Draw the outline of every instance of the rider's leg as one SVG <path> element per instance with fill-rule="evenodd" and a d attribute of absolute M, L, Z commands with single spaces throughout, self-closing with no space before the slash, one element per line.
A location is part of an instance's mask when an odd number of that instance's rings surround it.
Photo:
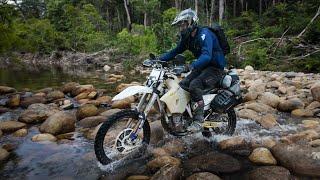
<path fill-rule="evenodd" d="M 201 71 L 197 70 L 193 70 L 189 75 L 182 80 L 181 80 L 179 84 L 184 90 L 189 91 L 190 82 L 201 74 Z"/>

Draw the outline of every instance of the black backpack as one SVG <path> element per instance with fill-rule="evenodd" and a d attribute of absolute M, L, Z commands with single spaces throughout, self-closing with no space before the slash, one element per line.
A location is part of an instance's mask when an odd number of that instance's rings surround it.
<path fill-rule="evenodd" d="M 230 53 L 230 47 L 226 36 L 222 27 L 218 24 L 214 23 L 212 27 L 205 26 L 207 27 L 204 28 L 207 28 L 211 30 L 217 37 L 219 42 L 219 44 L 222 50 L 224 55 L 226 55 Z"/>

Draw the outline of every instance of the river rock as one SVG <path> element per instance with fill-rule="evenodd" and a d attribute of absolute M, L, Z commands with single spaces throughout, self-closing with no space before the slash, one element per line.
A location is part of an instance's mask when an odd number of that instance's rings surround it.
<path fill-rule="evenodd" d="M 54 101 L 55 100 L 64 98 L 64 93 L 60 91 L 56 90 L 55 91 L 49 92 L 47 95 L 48 102 L 49 101 Z"/>
<path fill-rule="evenodd" d="M 247 144 L 244 138 L 245 137 L 238 136 L 236 137 L 232 137 L 228 139 L 220 141 L 219 144 L 219 148 L 222 150 L 227 150 L 236 149 L 238 147 L 246 146 Z"/>
<path fill-rule="evenodd" d="M 314 113 L 312 110 L 306 109 L 296 109 L 291 112 L 291 113 L 293 116 L 300 117 L 311 117 L 315 114 Z"/>
<path fill-rule="evenodd" d="M 254 68 L 252 66 L 248 65 L 246 66 L 245 67 L 245 71 L 254 71 Z"/>
<path fill-rule="evenodd" d="M 319 133 L 317 131 L 313 130 L 307 130 L 305 131 L 299 132 L 295 134 L 290 135 L 280 138 L 281 142 L 284 142 L 289 144 L 296 143 L 301 141 L 303 142 L 308 141 L 306 142 L 319 138 Z"/>
<path fill-rule="evenodd" d="M 35 142 L 44 141 L 50 141 L 54 142 L 58 139 L 56 137 L 51 134 L 47 133 L 42 133 L 44 134 L 38 134 L 33 136 L 31 140 Z"/>
<path fill-rule="evenodd" d="M 244 95 L 244 100 L 245 102 L 250 101 L 256 100 L 258 96 L 258 93 L 254 91 L 250 91 Z"/>
<path fill-rule="evenodd" d="M 21 95 L 17 94 L 12 96 L 11 97 L 7 103 L 7 106 L 12 108 L 17 107 L 20 105 L 20 96 Z"/>
<path fill-rule="evenodd" d="M 270 81 L 272 82 L 268 82 L 267 85 L 268 88 L 279 88 L 282 84 L 278 81 Z"/>
<path fill-rule="evenodd" d="M 185 151 L 184 143 L 180 140 L 178 139 L 174 139 L 162 146 L 164 150 L 170 154 L 171 155 L 173 155 L 181 153 Z"/>
<path fill-rule="evenodd" d="M 278 106 L 278 110 L 286 112 L 289 112 L 295 109 L 304 108 L 305 104 L 298 98 L 291 98 L 293 99 L 285 100 L 280 100 L 280 102 Z"/>
<path fill-rule="evenodd" d="M 19 122 L 15 121 L 3 121 L 5 122 L 0 122 L 0 129 L 4 132 L 12 132 L 20 129 L 26 127 L 26 124 L 24 123 Z"/>
<path fill-rule="evenodd" d="M 307 109 L 313 110 L 317 108 L 320 108 L 320 102 L 316 101 L 314 101 L 310 103 L 306 108 Z"/>
<path fill-rule="evenodd" d="M 255 81 L 248 89 L 248 91 L 253 91 L 259 93 L 257 94 L 261 94 L 265 92 L 266 88 L 266 83 L 261 82 L 257 82 Z"/>
<path fill-rule="evenodd" d="M 2 107 L 0 107 L 0 114 L 2 114 L 10 111 L 10 109 Z"/>
<path fill-rule="evenodd" d="M 112 104 L 112 108 L 116 108 L 121 109 L 129 108 L 131 107 L 131 103 L 135 102 L 135 100 L 134 96 L 131 96 L 122 100 L 114 101 Z"/>
<path fill-rule="evenodd" d="M 54 114 L 47 118 L 45 122 L 40 126 L 40 131 L 43 133 L 49 133 L 55 135 L 71 132 L 75 130 L 75 124 L 76 120 L 75 116 L 67 112 L 62 111 Z"/>
<path fill-rule="evenodd" d="M 249 180 L 286 180 L 290 180 L 292 179 L 289 170 L 283 167 L 279 166 L 262 166 L 264 167 L 259 167 L 249 172 L 247 176 Z"/>
<path fill-rule="evenodd" d="M 71 94 L 72 96 L 76 96 L 83 92 L 90 92 L 94 90 L 94 89 L 93 85 L 80 85 L 76 86 L 76 88 L 72 90 Z"/>
<path fill-rule="evenodd" d="M 98 110 L 97 107 L 91 104 L 87 104 L 80 106 L 80 107 L 77 112 L 76 114 L 77 118 L 78 119 L 82 119 L 86 117 L 96 116 L 98 114 Z"/>
<path fill-rule="evenodd" d="M 152 144 L 156 144 L 161 140 L 163 139 L 164 135 L 164 130 L 162 126 L 160 121 L 155 121 L 150 123 L 151 132 L 153 133 L 151 133 L 150 142 Z"/>
<path fill-rule="evenodd" d="M 314 100 L 320 102 L 320 81 L 318 82 L 313 85 L 312 86 L 310 89 Z"/>
<path fill-rule="evenodd" d="M 92 99 L 96 97 L 98 93 L 95 91 L 93 91 L 89 93 L 88 96 L 89 99 Z"/>
<path fill-rule="evenodd" d="M 283 94 L 286 94 L 287 90 L 287 88 L 286 87 L 282 85 L 283 86 L 279 86 L 278 91 Z"/>
<path fill-rule="evenodd" d="M 181 160 L 177 158 L 175 158 L 171 156 L 161 156 L 159 157 L 158 157 L 152 160 L 147 163 L 147 167 L 151 169 L 157 169 L 162 167 L 168 164 L 170 165 L 174 165 L 179 166 L 181 165 Z"/>
<path fill-rule="evenodd" d="M 182 169 L 178 166 L 175 166 L 167 165 L 163 167 L 152 176 L 150 180 L 165 180 L 163 179 L 170 180 L 176 180 L 180 178 L 182 173 Z"/>
<path fill-rule="evenodd" d="M 276 159 L 272 156 L 271 152 L 266 148 L 260 147 L 262 148 L 257 148 L 253 150 L 253 151 L 249 157 L 250 161 L 254 162 L 253 163 L 265 165 L 276 165 L 277 163 Z"/>
<path fill-rule="evenodd" d="M 101 123 L 106 121 L 108 119 L 104 116 L 93 116 L 91 117 L 87 117 L 79 121 L 79 125 L 82 127 L 87 128 L 95 127 Z"/>
<path fill-rule="evenodd" d="M 24 137 L 28 134 L 28 130 L 24 128 L 22 129 L 20 129 L 14 132 L 13 135 L 13 136 L 20 137 Z"/>
<path fill-rule="evenodd" d="M 53 91 L 54 91 L 54 89 L 50 87 L 45 88 L 41 89 L 40 89 L 35 92 L 37 93 L 48 94 L 49 93 Z"/>
<path fill-rule="evenodd" d="M 152 152 L 151 152 L 153 156 L 153 157 L 157 158 L 158 157 L 165 156 L 169 156 L 172 154 L 169 154 L 164 148 L 158 147 L 160 148 L 156 148 L 152 149 Z"/>
<path fill-rule="evenodd" d="M 123 83 L 121 83 L 121 84 L 117 86 L 116 91 L 118 93 L 119 93 L 125 89 L 131 86 L 135 86 L 140 85 L 142 84 L 138 82 L 133 82 L 129 84 Z"/>
<path fill-rule="evenodd" d="M 100 102 L 100 104 L 110 104 L 112 100 L 112 97 L 108 96 L 100 96 L 102 97 L 98 97 L 96 100 Z"/>
<path fill-rule="evenodd" d="M 11 93 L 17 92 L 15 91 L 17 90 L 11 87 L 5 86 L 4 86 L 0 86 L 0 95 Z"/>
<path fill-rule="evenodd" d="M 74 98 L 79 101 L 80 100 L 89 98 L 88 97 L 89 92 L 83 92 L 79 94 Z"/>
<path fill-rule="evenodd" d="M 308 128 L 317 128 L 315 127 L 319 126 L 320 122 L 319 124 L 319 121 L 315 120 L 303 120 L 302 123 L 303 123 L 303 127 Z"/>
<path fill-rule="evenodd" d="M 257 102 L 253 102 L 253 103 L 246 104 L 245 106 L 248 110 L 249 109 L 253 110 L 259 113 L 275 113 L 276 111 L 277 110 L 273 108 L 268 105 L 261 103 Z"/>
<path fill-rule="evenodd" d="M 5 161 L 7 158 L 8 160 L 8 158 L 10 154 L 8 151 L 2 148 L 0 148 L 0 162 L 3 161 Z"/>
<path fill-rule="evenodd" d="M 61 91 L 64 93 L 70 93 L 76 89 L 80 84 L 75 82 L 70 82 L 65 84 L 61 87 Z"/>
<path fill-rule="evenodd" d="M 276 141 L 271 137 L 264 137 L 260 139 L 252 139 L 251 142 L 251 146 L 254 148 L 264 147 L 269 149 L 273 147 L 275 144 L 276 146 Z"/>
<path fill-rule="evenodd" d="M 58 111 L 57 109 L 51 108 L 47 105 L 38 103 L 37 104 L 33 104 L 28 107 L 28 109 L 21 113 L 20 118 L 19 116 L 19 121 L 27 123 L 37 123 L 42 122 L 48 118 L 50 116 Z"/>
<path fill-rule="evenodd" d="M 289 145 L 281 143 L 279 143 L 272 148 L 272 152 L 273 156 L 277 159 L 280 164 L 288 169 L 293 172 L 299 174 L 309 176 L 320 177 L 320 147 L 315 148 L 302 146 L 300 145 L 293 144 Z"/>
<path fill-rule="evenodd" d="M 274 94 L 269 92 L 265 92 L 263 95 L 262 93 L 261 102 L 274 108 L 276 108 L 278 105 L 280 101 L 280 100 L 279 96 L 278 96 Z"/>
<path fill-rule="evenodd" d="M 262 124 L 260 125 L 267 129 L 273 128 L 274 126 L 278 125 L 278 123 L 275 116 L 272 114 L 268 114 L 263 116 L 262 117 L 262 118 L 257 120 L 259 124 Z"/>
<path fill-rule="evenodd" d="M 320 139 L 315 139 L 317 140 L 310 141 L 309 144 L 310 146 L 315 147 L 320 147 Z"/>
<path fill-rule="evenodd" d="M 30 105 L 39 103 L 43 104 L 47 102 L 45 101 L 47 101 L 45 97 L 41 96 L 33 96 L 29 97 L 21 98 L 21 100 L 20 105 L 25 108 L 29 107 Z"/>
<path fill-rule="evenodd" d="M 129 177 L 125 179 L 128 180 L 148 180 L 151 178 L 149 176 L 139 175 L 131 175 L 133 176 L 129 176 Z"/>
<path fill-rule="evenodd" d="M 116 113 L 120 112 L 122 110 L 118 109 L 112 109 L 105 111 L 101 113 L 100 112 L 100 116 L 104 116 L 106 119 L 115 114 Z"/>
<path fill-rule="evenodd" d="M 222 180 L 221 178 L 214 174 L 207 172 L 199 172 L 201 173 L 196 173 L 186 178 L 186 180 Z"/>
<path fill-rule="evenodd" d="M 224 154 L 217 152 L 210 152 L 210 153 L 199 155 L 190 159 L 185 161 L 184 166 L 183 164 L 185 172 L 190 173 L 202 171 L 204 172 L 221 173 L 232 173 L 240 170 L 241 169 L 241 165 L 239 161 L 231 156 L 226 154 Z"/>
<path fill-rule="evenodd" d="M 112 68 L 110 66 L 106 65 L 104 65 L 103 69 L 106 73 L 107 72 Z"/>
<path fill-rule="evenodd" d="M 3 133 L 1 129 L 0 130 L 0 139 L 2 137 Z"/>
<path fill-rule="evenodd" d="M 237 112 L 238 117 L 246 119 L 257 120 L 261 119 L 260 118 L 260 117 L 257 112 L 250 109 L 241 109 L 241 110 Z"/>

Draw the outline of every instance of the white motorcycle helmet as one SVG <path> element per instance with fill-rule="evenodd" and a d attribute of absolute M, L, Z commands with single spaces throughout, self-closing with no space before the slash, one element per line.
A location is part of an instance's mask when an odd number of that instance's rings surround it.
<path fill-rule="evenodd" d="M 175 18 L 173 22 L 171 24 L 172 26 L 179 25 L 181 23 L 186 22 L 188 23 L 188 27 L 180 32 L 181 34 L 181 38 L 186 39 L 190 36 L 191 33 L 197 26 L 199 19 L 195 11 L 194 11 L 190 8 L 185 10 L 184 10 L 179 13 Z"/>

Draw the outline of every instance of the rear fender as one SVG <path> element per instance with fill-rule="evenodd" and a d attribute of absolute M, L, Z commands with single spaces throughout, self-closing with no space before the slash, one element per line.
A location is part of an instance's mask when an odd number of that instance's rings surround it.
<path fill-rule="evenodd" d="M 136 94 L 152 93 L 153 91 L 150 87 L 142 86 L 131 86 L 129 87 L 128 87 L 114 97 L 112 100 L 113 101 L 121 100 Z"/>

